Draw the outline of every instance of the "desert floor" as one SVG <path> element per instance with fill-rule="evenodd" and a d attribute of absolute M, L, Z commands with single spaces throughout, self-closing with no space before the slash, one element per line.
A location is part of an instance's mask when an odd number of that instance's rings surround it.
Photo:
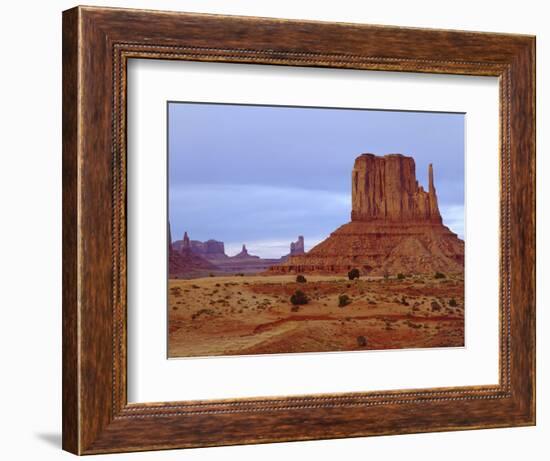
<path fill-rule="evenodd" d="M 188 280 L 169 280 L 168 349 L 169 357 L 181 357 L 362 350 L 408 348 L 455 347 L 464 346 L 464 285 L 462 276 L 452 275 L 437 280 L 432 276 L 414 276 L 403 279 L 363 278 L 352 281 L 342 276 L 306 275 L 307 283 L 297 283 L 295 275 L 219 276 Z M 309 304 L 293 307 L 289 297 L 297 290 L 302 290 L 309 298 Z M 339 308 L 339 297 L 346 294 L 352 303 Z"/>

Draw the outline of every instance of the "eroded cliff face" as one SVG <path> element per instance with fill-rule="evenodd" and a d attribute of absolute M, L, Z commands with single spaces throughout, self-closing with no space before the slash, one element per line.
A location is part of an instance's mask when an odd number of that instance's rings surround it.
<path fill-rule="evenodd" d="M 357 268 L 364 274 L 379 275 L 403 273 L 416 274 L 440 272 L 457 273 L 464 271 L 464 242 L 444 225 L 439 211 L 432 165 L 429 166 L 429 184 L 426 192 L 416 179 L 414 158 L 398 154 L 378 156 L 372 154 L 363 154 L 356 158 L 352 172 L 352 202 L 351 221 L 337 229 L 325 240 L 303 255 L 292 255 L 283 263 L 271 268 L 271 272 L 316 273 L 338 273 Z"/>
<path fill-rule="evenodd" d="M 351 217 L 352 221 L 388 220 L 393 221 L 427 221 L 441 223 L 441 216 L 438 208 L 437 199 L 433 178 L 433 169 L 431 164 L 429 168 L 429 188 L 427 192 L 419 184 L 416 178 L 414 158 L 398 154 L 391 154 L 384 156 L 377 156 L 373 154 L 363 154 L 356 158 L 352 174 L 352 206 Z"/>

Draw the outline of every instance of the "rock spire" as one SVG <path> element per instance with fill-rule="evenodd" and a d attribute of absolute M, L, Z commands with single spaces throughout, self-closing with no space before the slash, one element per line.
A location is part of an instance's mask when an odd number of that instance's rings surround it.
<path fill-rule="evenodd" d="M 298 236 L 298 240 L 295 242 L 291 242 L 290 247 L 290 256 L 295 255 L 304 254 L 305 251 L 304 238 L 302 235 Z"/>
<path fill-rule="evenodd" d="M 191 249 L 189 236 L 188 235 L 186 231 L 184 233 L 182 247 L 182 251 L 186 251 Z"/>

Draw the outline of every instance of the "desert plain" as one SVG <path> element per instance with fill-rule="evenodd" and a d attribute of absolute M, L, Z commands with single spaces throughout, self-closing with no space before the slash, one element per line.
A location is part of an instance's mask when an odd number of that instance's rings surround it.
<path fill-rule="evenodd" d="M 188 357 L 288 353 L 446 347 L 460 347 L 464 345 L 464 282 L 462 274 L 405 275 L 380 277 L 362 277 L 352 280 L 344 275 L 305 275 L 306 282 L 298 282 L 295 274 L 282 275 L 233 275 L 169 280 L 168 326 L 169 332 L 168 357 Z M 296 305 L 291 302 L 291 297 L 299 289 L 307 298 L 307 304 Z"/>

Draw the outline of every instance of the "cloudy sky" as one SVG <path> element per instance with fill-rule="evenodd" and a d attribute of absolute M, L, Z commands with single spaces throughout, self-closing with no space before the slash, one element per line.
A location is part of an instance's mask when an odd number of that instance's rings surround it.
<path fill-rule="evenodd" d="M 464 231 L 464 114 L 265 106 L 254 106 L 171 102 L 168 106 L 169 192 L 169 215 L 173 240 L 180 239 L 185 231 L 195 240 L 214 239 L 224 241 L 227 254 L 234 255 L 245 242 L 250 253 L 265 257 L 279 257 L 289 252 L 289 243 L 304 234 L 307 249 L 312 247 L 349 219 L 351 208 L 351 172 L 355 157 L 364 152 L 380 154 L 399 153 L 415 157 L 417 178 L 426 190 L 428 164 L 433 162 L 435 183 L 444 223 L 462 238 Z"/>

